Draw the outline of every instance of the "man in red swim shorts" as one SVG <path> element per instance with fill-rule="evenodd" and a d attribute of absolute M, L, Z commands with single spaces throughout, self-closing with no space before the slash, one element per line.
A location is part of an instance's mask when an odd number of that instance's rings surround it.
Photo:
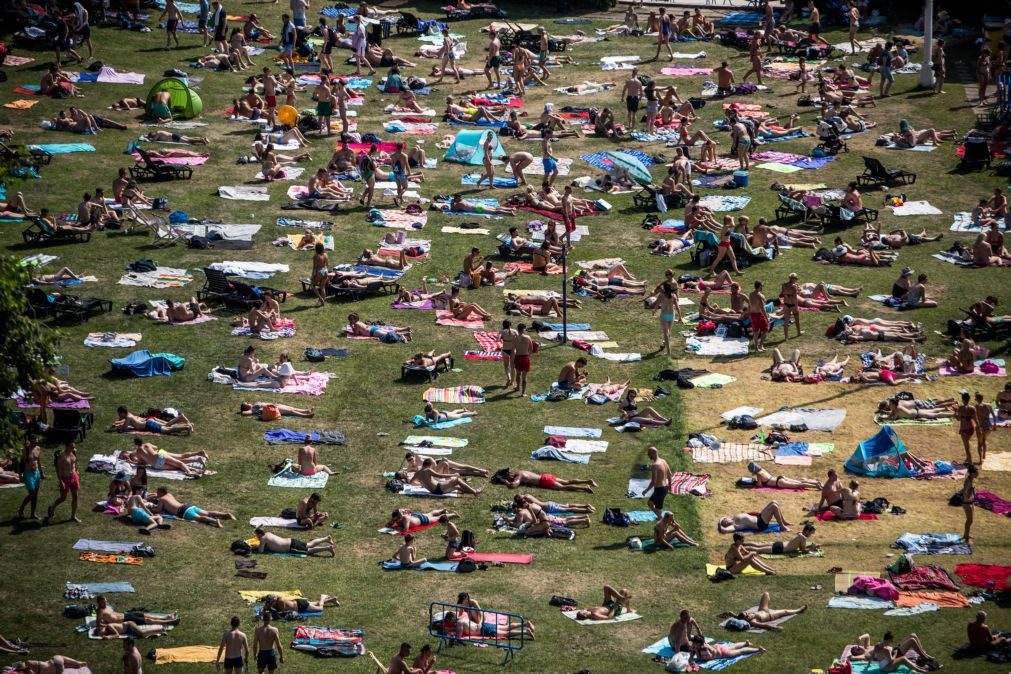
<path fill-rule="evenodd" d="M 527 376 L 531 368 L 531 354 L 534 348 L 534 343 L 531 337 L 526 334 L 526 324 L 520 324 L 516 327 L 518 335 L 515 342 L 513 361 L 516 374 L 516 383 L 515 390 L 519 391 L 524 398 L 526 395 L 526 390 Z"/>
<path fill-rule="evenodd" d="M 80 480 L 77 468 L 77 461 L 76 446 L 73 440 L 65 444 L 65 449 L 56 458 L 56 468 L 59 481 L 60 496 L 48 509 L 46 520 L 52 519 L 56 508 L 67 499 L 68 493 L 71 497 L 71 520 L 80 523 L 81 520 L 77 517 L 78 499 L 78 492 L 80 488 Z"/>
<path fill-rule="evenodd" d="M 541 474 L 539 480 L 538 486 L 543 489 L 553 490 L 557 488 L 558 482 L 556 477 L 550 474 Z"/>
<path fill-rule="evenodd" d="M 770 329 L 769 319 L 765 309 L 766 299 L 763 293 L 763 283 L 760 281 L 755 281 L 753 292 L 749 294 L 749 315 L 751 324 L 752 336 L 752 343 L 754 344 L 756 351 L 765 351 L 764 344 L 765 339 Z"/>

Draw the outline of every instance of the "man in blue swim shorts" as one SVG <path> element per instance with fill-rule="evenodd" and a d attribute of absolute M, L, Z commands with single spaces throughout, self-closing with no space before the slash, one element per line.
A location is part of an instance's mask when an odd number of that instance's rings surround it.
<path fill-rule="evenodd" d="M 220 528 L 222 527 L 220 520 L 236 520 L 235 516 L 229 512 L 217 511 L 207 511 L 195 505 L 181 503 L 164 487 L 158 487 L 156 491 L 156 499 L 153 512 L 171 516 L 188 521 L 193 521 L 203 523 Z"/>

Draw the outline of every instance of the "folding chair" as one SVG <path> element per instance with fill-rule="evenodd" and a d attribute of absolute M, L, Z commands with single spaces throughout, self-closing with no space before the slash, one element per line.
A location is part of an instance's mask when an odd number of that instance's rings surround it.
<path fill-rule="evenodd" d="M 129 219 L 144 228 L 151 230 L 154 234 L 153 245 L 157 247 L 166 247 L 180 241 L 185 241 L 189 236 L 189 232 L 172 226 L 166 219 L 153 213 L 145 213 L 139 210 L 132 204 L 129 208 Z"/>

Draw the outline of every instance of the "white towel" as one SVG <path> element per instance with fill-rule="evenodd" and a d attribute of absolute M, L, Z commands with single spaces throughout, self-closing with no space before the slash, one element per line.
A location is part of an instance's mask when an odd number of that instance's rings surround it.
<path fill-rule="evenodd" d="M 305 529 L 294 519 L 289 519 L 277 517 L 254 517 L 249 519 L 249 525 L 253 527 L 269 527 L 295 529 Z"/>
<path fill-rule="evenodd" d="M 575 438 L 571 438 L 566 441 L 564 452 L 579 453 L 595 453 L 606 452 L 609 444 L 609 441 L 595 440 L 588 440 Z"/>
<path fill-rule="evenodd" d="M 909 201 L 900 206 L 896 206 L 890 207 L 895 216 L 928 215 L 941 215 L 942 211 L 933 206 L 927 201 Z"/>
<path fill-rule="evenodd" d="M 265 187 L 253 187 L 252 186 L 219 186 L 218 193 L 220 197 L 231 200 L 265 201 L 269 201 L 270 197 Z"/>

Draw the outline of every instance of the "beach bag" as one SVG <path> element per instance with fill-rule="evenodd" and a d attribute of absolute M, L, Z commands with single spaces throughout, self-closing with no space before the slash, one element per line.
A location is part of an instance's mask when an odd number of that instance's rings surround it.
<path fill-rule="evenodd" d="M 812 259 L 815 261 L 834 262 L 837 257 L 835 253 L 830 250 L 826 248 L 822 247 L 817 250 Z"/>
<path fill-rule="evenodd" d="M 716 331 L 716 326 L 715 322 L 706 320 L 707 321 L 700 321 L 697 327 L 696 334 L 700 336 L 713 335 Z"/>
<path fill-rule="evenodd" d="M 273 421 L 280 420 L 282 416 L 278 407 L 273 404 L 267 404 L 262 407 L 260 418 L 261 421 Z"/>
<path fill-rule="evenodd" d="M 797 101 L 797 106 L 806 107 L 813 106 L 814 104 L 812 97 L 806 94 L 799 97 Z"/>
<path fill-rule="evenodd" d="M 729 630 L 742 632 L 751 629 L 751 625 L 746 620 L 735 618 L 730 618 L 725 622 L 724 627 Z"/>
<path fill-rule="evenodd" d="M 630 517 L 619 508 L 609 508 L 605 510 L 603 517 L 603 523 L 613 526 L 625 527 L 633 525 L 633 523 Z"/>
<path fill-rule="evenodd" d="M 155 271 L 157 269 L 157 265 L 154 261 L 144 258 L 136 261 L 128 265 L 128 270 L 132 272 L 142 273 Z"/>
<path fill-rule="evenodd" d="M 560 607 L 575 607 L 579 605 L 576 600 L 560 595 L 553 595 L 549 600 L 549 605 Z"/>
<path fill-rule="evenodd" d="M 477 568 L 477 563 L 472 559 L 468 558 L 464 558 L 458 562 L 457 571 L 459 573 L 469 573 L 475 571 Z"/>
<path fill-rule="evenodd" d="M 321 362 L 325 361 L 325 356 L 320 350 L 313 348 L 306 348 L 304 354 L 306 359 L 311 362 Z"/>
<path fill-rule="evenodd" d="M 405 486 L 405 482 L 400 479 L 394 478 L 387 481 L 385 487 L 389 491 L 396 493 L 401 492 Z"/>
<path fill-rule="evenodd" d="M 279 517 L 283 519 L 297 519 L 297 512 L 295 508 L 285 508 L 280 513 Z"/>
<path fill-rule="evenodd" d="M 77 619 L 89 617 L 95 613 L 95 607 L 91 606 L 73 605 L 66 605 L 63 610 L 63 616 L 67 618 Z"/>
<path fill-rule="evenodd" d="M 670 672 L 685 672 L 692 671 L 691 655 L 684 651 L 675 653 L 667 663 L 665 667 L 665 671 Z"/>
<path fill-rule="evenodd" d="M 996 375 L 999 371 L 999 366 L 991 360 L 987 360 L 980 364 L 979 369 L 982 373 L 990 375 Z"/>
<path fill-rule="evenodd" d="M 559 390 L 554 390 L 548 394 L 545 400 L 553 402 L 556 402 L 568 400 L 569 396 L 568 392 Z"/>
<path fill-rule="evenodd" d="M 252 547 L 244 540 L 238 539 L 231 542 L 230 549 L 233 554 L 243 556 L 249 556 L 252 552 Z"/>
<path fill-rule="evenodd" d="M 949 506 L 959 507 L 963 505 L 963 499 L 962 492 L 958 491 L 951 496 L 949 500 Z"/>
<path fill-rule="evenodd" d="M 739 415 L 732 418 L 728 423 L 729 429 L 753 430 L 758 428 L 757 420 L 752 415 Z"/>

